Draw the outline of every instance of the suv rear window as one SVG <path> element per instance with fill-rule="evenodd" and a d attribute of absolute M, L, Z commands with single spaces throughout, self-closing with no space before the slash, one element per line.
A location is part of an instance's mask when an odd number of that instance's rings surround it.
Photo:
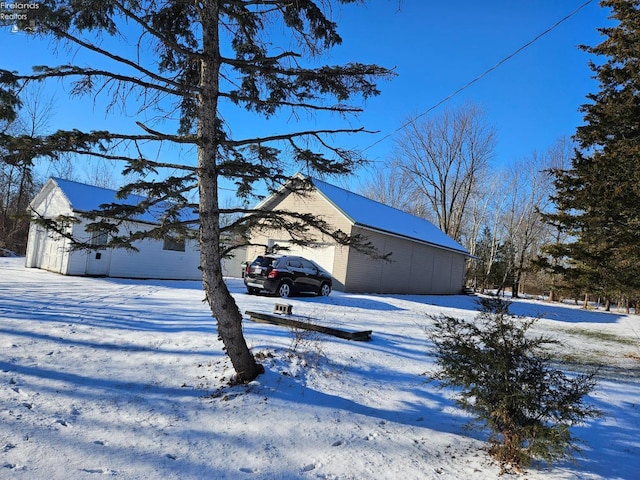
<path fill-rule="evenodd" d="M 251 264 L 253 266 L 258 266 L 266 267 L 270 266 L 274 259 L 272 258 L 258 256 Z"/>

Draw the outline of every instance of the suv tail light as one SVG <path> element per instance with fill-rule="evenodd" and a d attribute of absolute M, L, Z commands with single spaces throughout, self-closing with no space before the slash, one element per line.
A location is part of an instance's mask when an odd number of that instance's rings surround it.
<path fill-rule="evenodd" d="M 268 278 L 276 278 L 278 274 L 279 273 L 277 269 L 272 269 L 268 274 Z"/>

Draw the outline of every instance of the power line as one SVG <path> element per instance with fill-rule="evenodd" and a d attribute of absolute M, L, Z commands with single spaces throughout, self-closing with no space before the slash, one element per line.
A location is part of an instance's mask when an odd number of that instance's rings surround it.
<path fill-rule="evenodd" d="M 463 91 L 517 55 L 522 51 L 556 28 L 588 5 L 594 0 L 588 0 L 573 11 L 561 19 L 528 42 L 470 81 L 446 97 L 442 99 L 435 104 L 412 119 L 368 146 L 361 150 L 362 153 L 387 139 L 414 123 L 420 118 L 426 115 Z"/>

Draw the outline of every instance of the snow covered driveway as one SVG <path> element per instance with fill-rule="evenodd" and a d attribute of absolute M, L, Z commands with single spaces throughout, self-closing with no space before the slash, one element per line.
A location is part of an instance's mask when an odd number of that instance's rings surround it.
<path fill-rule="evenodd" d="M 306 297 L 289 299 L 295 312 L 332 326 L 356 330 L 373 330 L 372 342 L 356 342 L 269 325 L 245 322 L 246 339 L 267 372 L 247 386 L 226 387 L 226 381 L 232 373 L 198 283 L 67 277 L 23 267 L 24 259 L 0 258 L 0 478 L 33 479 L 94 479 L 105 475 L 123 479 L 425 479 L 496 478 L 499 470 L 482 452 L 484 433 L 465 430 L 466 416 L 454 406 L 449 393 L 428 382 L 422 374 L 432 367 L 424 328 L 430 324 L 429 314 L 475 315 L 473 297 L 401 296 L 334 294 L 327 298 Z M 514 313 L 544 316 L 536 328 L 563 338 L 563 357 L 580 364 L 597 358 L 608 365 L 592 401 L 608 414 L 575 432 L 588 442 L 584 460 L 526 474 L 528 479 L 634 479 L 640 469 L 640 380 L 638 374 L 640 347 L 640 317 L 592 311 L 520 300 L 513 305 Z M 276 299 L 246 295 L 241 281 L 234 279 L 228 281 L 241 310 L 271 311 Z"/>

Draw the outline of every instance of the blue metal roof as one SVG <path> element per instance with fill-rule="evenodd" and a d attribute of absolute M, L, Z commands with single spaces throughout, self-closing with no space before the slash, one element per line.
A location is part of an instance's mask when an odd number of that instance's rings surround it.
<path fill-rule="evenodd" d="M 71 208 L 75 211 L 82 212 L 99 211 L 102 204 L 115 204 L 136 206 L 146 200 L 146 197 L 135 195 L 130 195 L 125 198 L 118 198 L 116 190 L 99 187 L 73 181 L 57 178 L 52 178 L 53 182 L 57 185 L 71 204 Z M 160 224 L 165 211 L 162 205 L 157 205 L 139 215 L 137 215 L 131 220 L 155 224 Z M 196 215 L 184 208 L 185 214 L 185 220 L 198 218 Z"/>

